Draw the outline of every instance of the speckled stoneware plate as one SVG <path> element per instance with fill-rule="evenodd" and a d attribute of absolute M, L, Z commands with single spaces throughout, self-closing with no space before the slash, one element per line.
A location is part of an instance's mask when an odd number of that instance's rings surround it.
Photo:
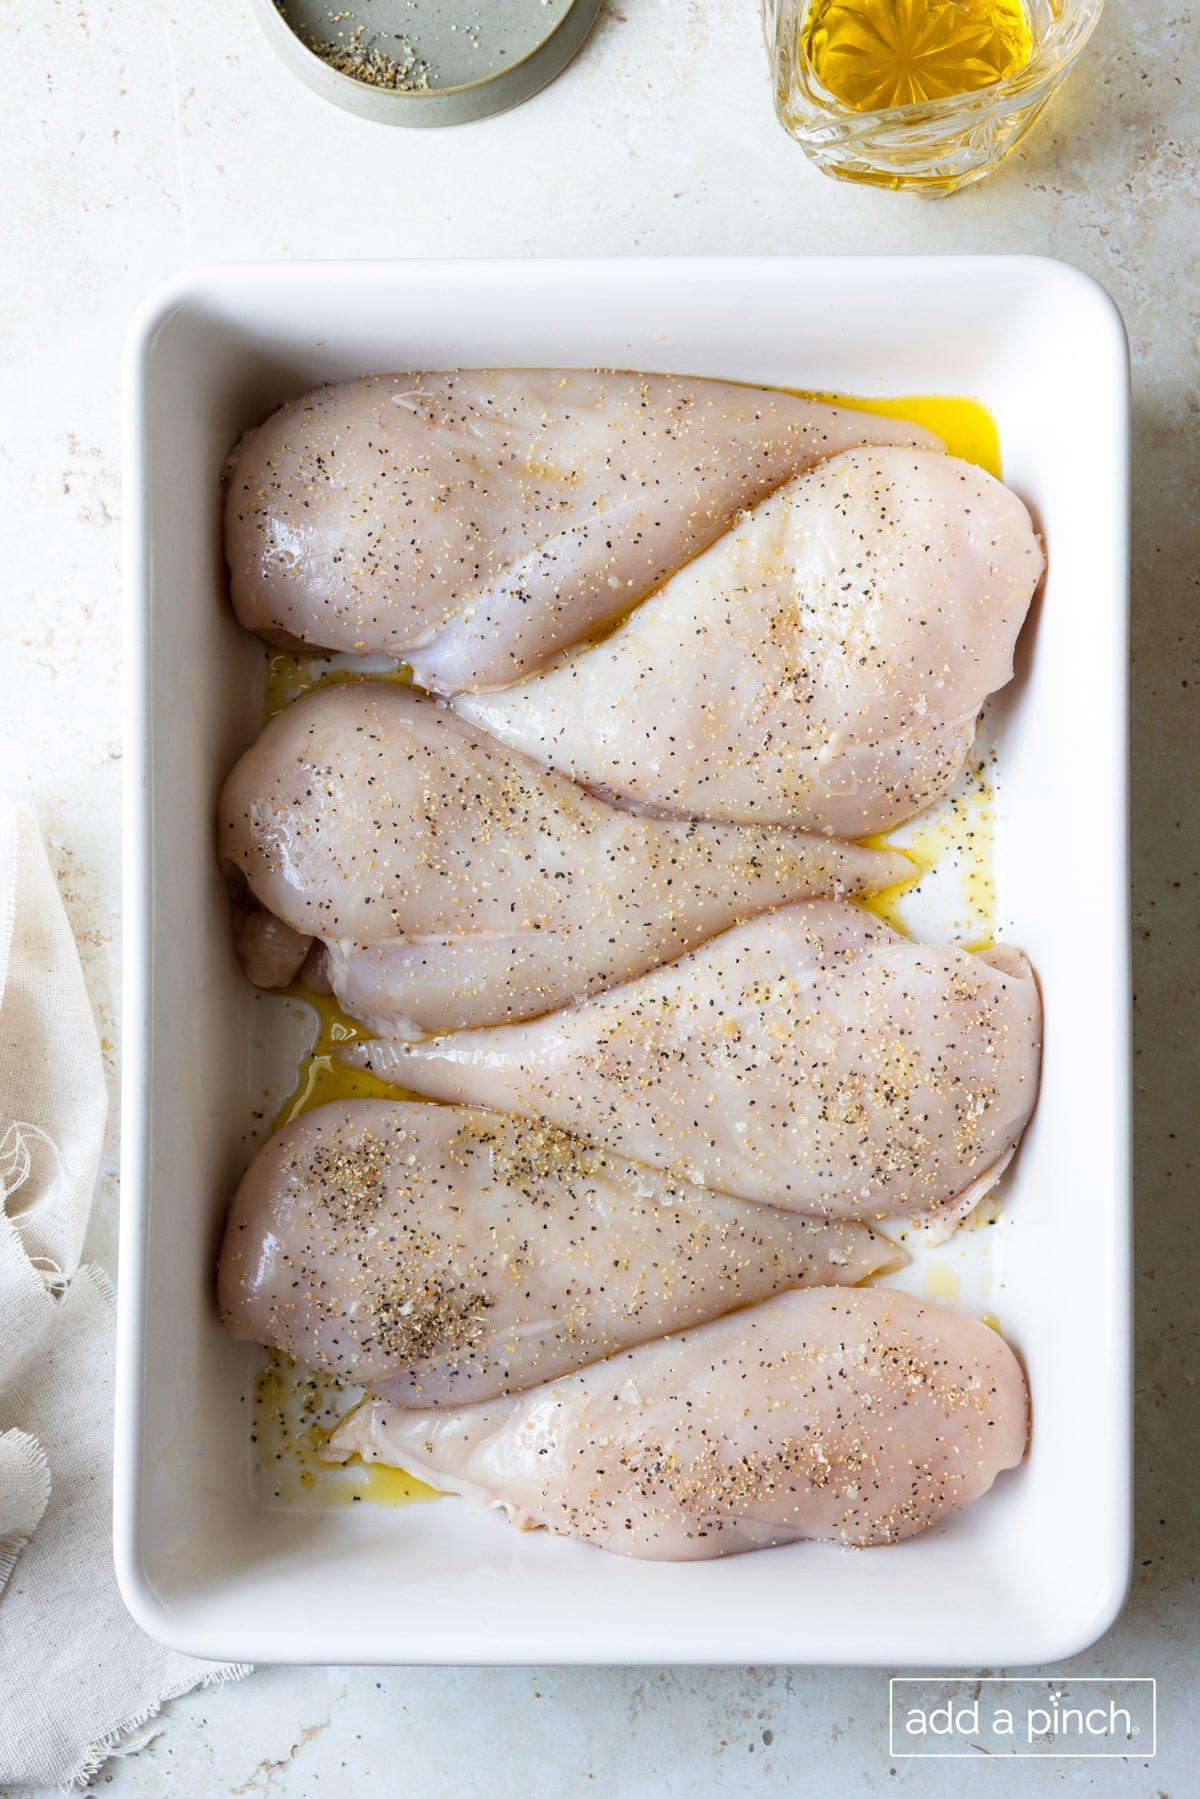
<path fill-rule="evenodd" d="M 953 1668 L 1041 1666 L 1082 1650 L 1110 1625 L 1124 1597 L 1130 1556 L 1129 1017 L 1126 792 L 1128 361 L 1120 320 L 1106 294 L 1079 271 L 1039 258 L 905 258 L 272 264 L 193 271 L 150 299 L 131 331 L 127 377 L 127 673 L 124 1084 L 115 1513 L 116 1567 L 127 1604 L 148 1633 L 194 1655 L 262 1662 L 872 1664 Z M 1040 1098 L 992 1225 L 963 1232 L 903 1274 L 936 1302 L 992 1313 L 1028 1368 L 1034 1418 L 1029 1457 L 982 1500 L 905 1543 L 857 1552 L 806 1542 L 712 1562 L 656 1563 L 611 1556 L 581 1542 L 513 1530 L 499 1514 L 461 1501 L 306 1509 L 256 1488 L 251 1391 L 262 1353 L 220 1328 L 213 1278 L 226 1201 L 253 1150 L 255 1119 L 269 1120 L 297 1078 L 296 1008 L 250 987 L 236 961 L 213 841 L 215 793 L 262 723 L 266 653 L 234 620 L 219 546 L 219 474 L 231 444 L 280 404 L 322 383 L 374 371 L 457 367 L 627 367 L 877 398 L 940 394 L 975 398 L 994 415 L 1006 480 L 1030 504 L 1048 547 L 1047 580 L 1019 645 L 1015 678 L 985 714 L 993 763 L 996 936 L 1028 951 L 1042 986 L 1047 1024 Z"/>
<path fill-rule="evenodd" d="M 289 68 L 317 94 L 364 119 L 406 126 L 447 126 L 480 119 L 520 105 L 556 77 L 583 45 L 603 0 L 345 0 L 251 0 L 267 38 Z"/>

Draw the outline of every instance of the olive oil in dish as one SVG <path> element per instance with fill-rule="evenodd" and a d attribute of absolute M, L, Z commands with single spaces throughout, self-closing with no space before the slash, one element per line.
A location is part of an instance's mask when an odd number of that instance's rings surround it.
<path fill-rule="evenodd" d="M 335 1100 L 384 1098 L 395 1099 L 398 1092 L 367 1072 L 345 1067 L 335 1060 L 336 1046 L 371 1036 L 369 1031 L 343 1012 L 332 997 L 315 993 L 300 984 L 286 990 L 290 997 L 303 1001 L 316 1014 L 317 1032 L 312 1048 L 305 1054 L 299 1067 L 295 1086 L 272 1123 L 272 1134 L 306 1111 Z"/>
<path fill-rule="evenodd" d="M 255 1462 L 254 1485 L 263 1501 L 290 1509 L 330 1509 L 362 1503 L 390 1507 L 442 1497 L 414 1476 L 382 1464 L 368 1464 L 356 1457 L 337 1467 L 319 1458 L 336 1425 L 347 1416 L 359 1394 L 321 1372 L 305 1367 L 293 1357 L 269 1349 L 254 1382 L 251 1433 Z"/>

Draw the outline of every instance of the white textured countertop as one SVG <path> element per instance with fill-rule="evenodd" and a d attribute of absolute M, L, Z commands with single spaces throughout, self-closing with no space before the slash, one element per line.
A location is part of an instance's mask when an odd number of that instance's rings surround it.
<path fill-rule="evenodd" d="M 277 64 L 241 0 L 30 0 L 4 19 L 9 98 L 0 144 L 5 223 L 3 604 L 10 783 L 37 806 L 79 938 L 115 1088 L 119 1073 L 119 347 L 129 311 L 150 285 L 191 262 L 251 258 L 673 253 L 1042 252 L 1077 262 L 1110 288 L 1127 318 L 1134 356 L 1134 866 L 1138 1223 L 1138 1528 L 1133 1595 L 1119 1626 L 1076 1665 L 1077 1672 L 1158 1676 L 1160 1750 L 1155 1762 L 1024 1761 L 983 1777 L 1007 1792 L 1071 1789 L 1177 1798 L 1194 1790 L 1194 1701 L 1200 1651 L 1195 1484 L 1198 1453 L 1196 1260 L 1198 767 L 1200 744 L 1200 394 L 1197 375 L 1200 34 L 1187 9 L 1115 0 L 1082 66 L 1035 136 L 992 181 L 939 204 L 835 184 L 814 173 L 773 122 L 754 0 L 610 0 L 582 57 L 550 90 L 504 118 L 439 134 L 364 124 L 319 102 Z M 90 1790 L 140 1796 L 356 1794 L 370 1790 L 523 1799 L 542 1794 L 873 1793 L 962 1791 L 961 1763 L 888 1762 L 884 1674 L 840 1671 L 460 1671 L 263 1669 L 242 1685 L 176 1701 L 149 1748 L 108 1768 Z M 116 1184 L 110 1157 L 90 1243 L 99 1260 L 114 1265 Z M 1088 881 L 1087 786 L 1082 776 L 1064 821 L 1078 833 L 1081 899 Z"/>

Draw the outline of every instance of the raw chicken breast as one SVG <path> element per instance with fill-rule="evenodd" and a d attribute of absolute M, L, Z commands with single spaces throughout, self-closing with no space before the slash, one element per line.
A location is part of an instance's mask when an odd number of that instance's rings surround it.
<path fill-rule="evenodd" d="M 233 1199 L 220 1260 L 218 1303 L 233 1335 L 274 1345 L 321 1369 L 403 1405 L 441 1405 L 517 1392 L 617 1351 L 802 1283 L 856 1282 L 904 1257 L 860 1225 L 812 1220 L 707 1193 L 589 1146 L 550 1126 L 455 1107 L 354 1100 L 313 1109 L 283 1129 L 258 1152 Z"/>
<path fill-rule="evenodd" d="M 544 1117 L 623 1154 L 719 1190 L 816 1214 L 866 1219 L 962 1210 L 982 1197 L 1006 1166 L 1033 1107 L 1038 1085 L 1041 1018 L 1037 985 L 1021 952 L 1005 948 L 981 955 L 910 941 L 853 905 L 829 901 L 792 905 L 733 929 L 692 954 L 603 995 L 537 1021 L 409 1043 L 369 1042 L 346 1046 L 341 1059 L 428 1096 Z"/>
<path fill-rule="evenodd" d="M 325 971 L 344 1009 L 382 1033 L 450 1029 L 530 1016 L 639 973 L 759 910 L 806 894 L 867 891 L 912 876 L 906 857 L 771 829 L 682 824 L 630 817 L 483 737 L 431 701 L 392 683 L 353 683 L 321 688 L 283 710 L 232 772 L 220 800 L 218 832 L 222 863 L 250 888 L 257 907 L 238 897 L 236 940 L 252 979 L 284 986 L 296 976 L 315 936 L 326 945 Z"/>
<path fill-rule="evenodd" d="M 636 1348 L 517 1398 L 442 1412 L 413 1412 L 370 1401 L 342 1421 L 325 1453 L 331 1459 L 364 1458 L 396 1465 L 445 1490 L 500 1508 L 521 1528 L 544 1527 L 635 1558 L 699 1560 L 808 1538 L 862 1548 L 913 1536 L 987 1491 L 999 1473 L 1020 1464 L 1028 1441 L 1028 1395 L 1022 1369 L 1002 1338 L 981 1323 L 893 1291 L 819 1289 L 792 1292 L 680 1335 Z"/>
<path fill-rule="evenodd" d="M 619 614 L 723 531 L 736 513 L 806 466 L 857 443 L 937 443 L 919 427 L 757 388 L 655 375 L 548 370 L 383 374 L 320 389 L 275 412 L 236 452 L 226 505 L 225 539 L 235 608 L 242 623 L 274 642 L 350 652 L 386 652 L 410 663 L 420 684 L 443 694 L 515 679 Z"/>
<path fill-rule="evenodd" d="M 515 688 L 458 700 L 459 713 L 501 740 L 597 790 L 663 814 L 802 826 L 854 837 L 894 826 L 946 792 L 963 765 L 984 698 L 1012 678 L 1014 646 L 1045 561 L 1021 500 L 980 469 L 948 456 L 896 448 L 855 450 L 833 458 L 781 489 L 649 599 L 609 638 Z"/>

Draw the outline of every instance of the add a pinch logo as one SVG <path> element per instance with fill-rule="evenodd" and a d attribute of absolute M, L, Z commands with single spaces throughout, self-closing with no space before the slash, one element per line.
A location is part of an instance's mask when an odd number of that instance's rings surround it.
<path fill-rule="evenodd" d="M 1156 1746 L 1156 1683 L 1150 1677 L 1018 1677 L 953 1677 L 898 1677 L 890 1680 L 890 1750 L 892 1757 L 1024 1756 L 1153 1758 Z"/>

